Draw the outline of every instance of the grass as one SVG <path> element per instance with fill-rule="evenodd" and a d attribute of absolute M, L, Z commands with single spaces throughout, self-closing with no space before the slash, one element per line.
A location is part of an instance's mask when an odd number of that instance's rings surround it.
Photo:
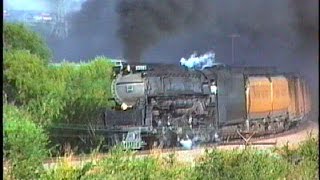
<path fill-rule="evenodd" d="M 225 179 L 319 179 L 318 166 L 319 155 L 318 150 L 318 137 L 311 137 L 310 135 L 309 139 L 303 142 L 297 148 L 292 149 L 287 146 L 280 148 L 265 150 L 259 150 L 251 148 L 244 150 L 232 150 L 228 151 L 216 150 L 211 150 L 207 152 L 192 164 L 179 161 L 175 154 L 169 154 L 163 155 L 160 150 L 153 150 L 150 155 L 144 157 L 138 156 L 136 152 L 123 150 L 118 148 L 111 151 L 109 155 L 105 157 L 99 157 L 97 152 L 93 152 L 90 156 L 89 160 L 80 166 L 74 166 L 72 160 L 72 153 L 60 159 L 55 168 L 49 169 L 42 174 L 41 179 L 114 179 L 116 180 L 133 179 Z"/>

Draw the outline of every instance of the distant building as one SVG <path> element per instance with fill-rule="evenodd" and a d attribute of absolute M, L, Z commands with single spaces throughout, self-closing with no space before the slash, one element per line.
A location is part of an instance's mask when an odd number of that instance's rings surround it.
<path fill-rule="evenodd" d="M 3 12 L 3 16 L 5 21 L 14 22 L 23 22 L 29 24 L 27 23 L 41 22 L 39 23 L 43 22 L 44 23 L 53 21 L 53 17 L 51 13 L 44 12 L 38 11 L 32 11 L 14 10 L 4 10 Z"/>

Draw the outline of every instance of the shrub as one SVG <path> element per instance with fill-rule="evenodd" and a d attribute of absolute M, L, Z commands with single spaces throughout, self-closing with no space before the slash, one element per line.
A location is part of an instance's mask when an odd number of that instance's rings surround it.
<path fill-rule="evenodd" d="M 54 68 L 50 66 L 45 65 L 37 55 L 32 54 L 28 51 L 24 50 L 11 50 L 4 53 L 4 92 L 8 98 L 8 102 L 13 103 L 21 109 L 28 111 L 34 117 L 32 120 L 37 123 L 44 126 L 51 125 L 56 123 L 71 124 L 78 124 L 87 125 L 91 123 L 96 125 L 101 119 L 102 111 L 109 107 L 112 103 L 108 100 L 111 96 L 111 81 L 112 65 L 105 57 L 99 57 L 95 59 L 90 63 L 81 65 L 69 63 L 64 63 L 59 67 Z"/>
<path fill-rule="evenodd" d="M 303 158 L 310 161 L 314 162 L 318 162 L 319 160 L 319 137 L 312 137 L 310 133 L 308 140 L 305 141 L 301 143 L 298 149 L 298 154 Z"/>
<path fill-rule="evenodd" d="M 131 151 L 124 151 L 121 149 L 115 149 L 111 151 L 110 156 L 100 160 L 96 161 L 92 160 L 86 163 L 80 167 L 73 167 L 67 159 L 62 160 L 59 164 L 57 168 L 48 171 L 41 177 L 44 179 L 81 179 L 85 180 L 94 179 L 119 179 L 117 180 L 133 179 L 186 179 L 188 173 L 190 169 L 183 165 L 178 163 L 172 158 L 164 159 L 152 157 L 136 157 L 135 153 Z"/>
<path fill-rule="evenodd" d="M 101 109 L 106 108 L 112 104 L 108 100 L 111 96 L 111 81 L 112 65 L 105 57 L 99 57 L 86 65 L 82 66 L 77 66 L 73 64 L 64 63 L 58 68 L 52 68 L 45 65 L 39 57 L 25 50 L 13 50 L 5 52 L 4 65 L 4 92 L 8 95 L 9 102 L 13 102 L 17 105 L 25 107 L 32 115 L 36 117 L 40 124 L 46 125 L 52 122 L 75 123 L 87 123 L 90 121 L 98 119 L 101 114 Z"/>
<path fill-rule="evenodd" d="M 111 179 L 149 179 L 151 178 L 153 173 L 156 168 L 156 160 L 151 158 L 143 158 L 139 159 L 128 153 L 123 153 L 119 151 L 117 152 L 113 152 L 110 157 L 108 157 L 98 163 L 93 172 L 100 172 L 98 173 L 91 173 L 87 175 L 85 179 L 104 179 L 102 178 Z"/>
<path fill-rule="evenodd" d="M 298 148 L 294 149 L 289 149 L 288 145 L 276 150 L 280 154 L 290 163 L 289 168 L 290 166 L 290 170 L 288 172 L 288 178 L 291 179 L 319 179 L 319 175 L 318 171 L 319 165 L 319 153 L 318 149 L 319 145 L 318 138 L 313 137 L 309 135 L 309 139 L 301 143 Z"/>
<path fill-rule="evenodd" d="M 4 49 L 5 51 L 16 50 L 26 50 L 30 51 L 30 53 L 38 55 L 45 63 L 48 63 L 50 58 L 52 56 L 50 51 L 46 44 L 40 36 L 22 24 L 10 23 L 4 23 L 3 35 L 4 41 Z"/>
<path fill-rule="evenodd" d="M 51 78 L 51 75 L 47 67 L 43 61 L 36 55 L 32 54 L 26 50 L 13 50 L 4 53 L 4 90 L 8 97 L 9 101 L 14 102 L 16 105 L 23 106 L 30 112 L 35 116 L 39 123 L 43 124 L 47 124 L 54 120 L 58 118 L 60 111 L 63 107 L 63 104 L 61 95 L 64 90 L 64 84 L 60 84 L 60 83 Z"/>
<path fill-rule="evenodd" d="M 170 155 L 163 158 L 157 156 L 137 157 L 134 152 L 128 151 L 124 151 L 120 149 L 113 149 L 107 158 L 96 160 L 92 160 L 79 167 L 72 166 L 68 161 L 61 161 L 64 163 L 59 163 L 58 167 L 43 174 L 42 179 L 81 179 L 85 180 L 94 179 L 182 179 L 246 179 L 250 180 L 259 179 L 318 179 L 317 169 L 315 167 L 316 163 L 313 158 L 303 158 L 304 160 L 297 164 L 285 158 L 290 156 L 284 156 L 284 152 L 277 151 L 249 149 L 245 150 L 221 151 L 216 150 L 208 151 L 193 167 L 189 164 L 182 164 L 175 159 L 174 155 Z M 313 138 L 301 144 L 299 148 L 289 153 L 298 153 L 305 157 L 317 157 L 312 154 L 317 152 L 309 149 L 317 148 L 317 143 Z M 309 150 L 306 150 L 306 145 Z M 302 154 L 302 149 L 305 149 Z M 313 153 L 306 153 L 306 151 Z"/>
<path fill-rule="evenodd" d="M 194 170 L 193 177 L 195 179 L 277 179 L 285 177 L 287 168 L 286 163 L 282 158 L 266 151 L 251 150 L 237 151 L 233 151 L 221 152 L 217 150 L 212 151 L 207 153 L 203 159 L 197 164 Z"/>
<path fill-rule="evenodd" d="M 74 166 L 68 159 L 69 158 L 65 158 L 61 160 L 60 160 L 57 165 L 57 168 L 56 168 L 49 170 L 42 174 L 41 175 L 39 179 L 47 180 L 51 180 L 64 179 L 73 180 L 84 179 L 82 178 L 93 166 L 92 162 L 86 163 L 81 167 Z"/>
<path fill-rule="evenodd" d="M 42 163 L 47 154 L 46 146 L 48 142 L 48 139 L 42 128 L 33 123 L 29 114 L 19 109 L 12 105 L 5 104 L 4 109 L 4 156 L 7 161 L 8 170 L 6 176 L 13 179 L 35 179 L 41 173 L 42 167 Z"/>
<path fill-rule="evenodd" d="M 111 102 L 107 99 L 111 97 L 111 81 L 112 65 L 107 58 L 103 57 L 98 57 L 94 59 L 94 60 L 87 64 L 83 64 L 79 66 L 69 63 L 64 63 L 58 68 L 51 68 L 50 71 L 54 76 L 53 79 L 57 79 L 56 81 L 64 82 L 65 87 L 65 91 L 63 95 L 65 102 L 65 108 L 61 113 L 65 115 L 64 116 L 63 122 L 74 123 L 86 123 L 97 120 L 101 114 L 101 110 L 110 106 Z"/>

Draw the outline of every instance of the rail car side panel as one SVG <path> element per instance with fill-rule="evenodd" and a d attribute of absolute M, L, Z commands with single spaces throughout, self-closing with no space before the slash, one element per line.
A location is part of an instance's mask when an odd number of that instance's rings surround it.
<path fill-rule="evenodd" d="M 307 84 L 305 80 L 303 81 L 304 87 L 303 85 L 304 89 L 304 94 L 305 110 L 305 114 L 306 114 L 310 113 L 311 109 L 311 105 L 310 92 Z"/>
<path fill-rule="evenodd" d="M 299 114 L 298 109 L 299 109 L 298 105 L 297 90 L 297 81 L 295 77 L 289 77 L 287 78 L 288 80 L 289 93 L 290 99 L 289 112 L 289 116 L 290 118 L 294 118 L 298 116 Z"/>
<path fill-rule="evenodd" d="M 297 112 L 298 116 L 303 116 L 304 114 L 304 102 L 303 91 L 303 87 L 302 82 L 300 78 L 297 78 L 296 89 L 297 89 L 297 93 L 296 96 L 297 94 L 298 105 L 297 103 L 298 110 Z"/>
<path fill-rule="evenodd" d="M 287 79 L 283 76 L 274 76 L 276 77 L 271 77 L 271 83 L 272 81 L 271 87 L 272 85 L 271 95 L 272 101 L 271 116 L 277 116 L 286 115 L 289 109 L 290 103 L 290 98 L 289 94 L 288 83 Z"/>
<path fill-rule="evenodd" d="M 247 108 L 248 118 L 253 119 L 259 118 L 263 118 L 269 115 L 272 108 L 271 86 L 269 79 L 263 76 L 259 76 L 261 77 L 248 77 L 247 82 Z"/>
<path fill-rule="evenodd" d="M 303 95 L 304 105 L 304 113 L 305 115 L 309 113 L 311 109 L 310 99 L 310 95 L 309 90 L 307 84 L 305 80 L 300 81 L 302 82 Z"/>

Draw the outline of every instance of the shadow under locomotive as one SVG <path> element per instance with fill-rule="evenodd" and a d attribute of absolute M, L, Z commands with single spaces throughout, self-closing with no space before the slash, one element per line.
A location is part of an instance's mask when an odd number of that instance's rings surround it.
<path fill-rule="evenodd" d="M 305 81 L 300 75 L 291 73 L 281 73 L 272 67 L 231 67 L 221 64 L 202 70 L 190 70 L 181 66 L 160 64 L 151 64 L 147 65 L 125 65 L 114 68 L 114 79 L 112 86 L 113 99 L 117 105 L 113 110 L 107 110 L 104 114 L 103 122 L 106 128 L 117 128 L 126 133 L 121 139 L 113 142 L 120 142 L 128 148 L 139 149 L 143 147 L 164 147 L 181 146 L 190 147 L 198 144 L 215 142 L 226 139 L 239 138 L 238 132 L 253 133 L 260 135 L 288 130 L 293 125 L 305 118 L 310 111 L 310 96 L 308 87 Z M 116 134 L 114 138 L 120 138 Z"/>

